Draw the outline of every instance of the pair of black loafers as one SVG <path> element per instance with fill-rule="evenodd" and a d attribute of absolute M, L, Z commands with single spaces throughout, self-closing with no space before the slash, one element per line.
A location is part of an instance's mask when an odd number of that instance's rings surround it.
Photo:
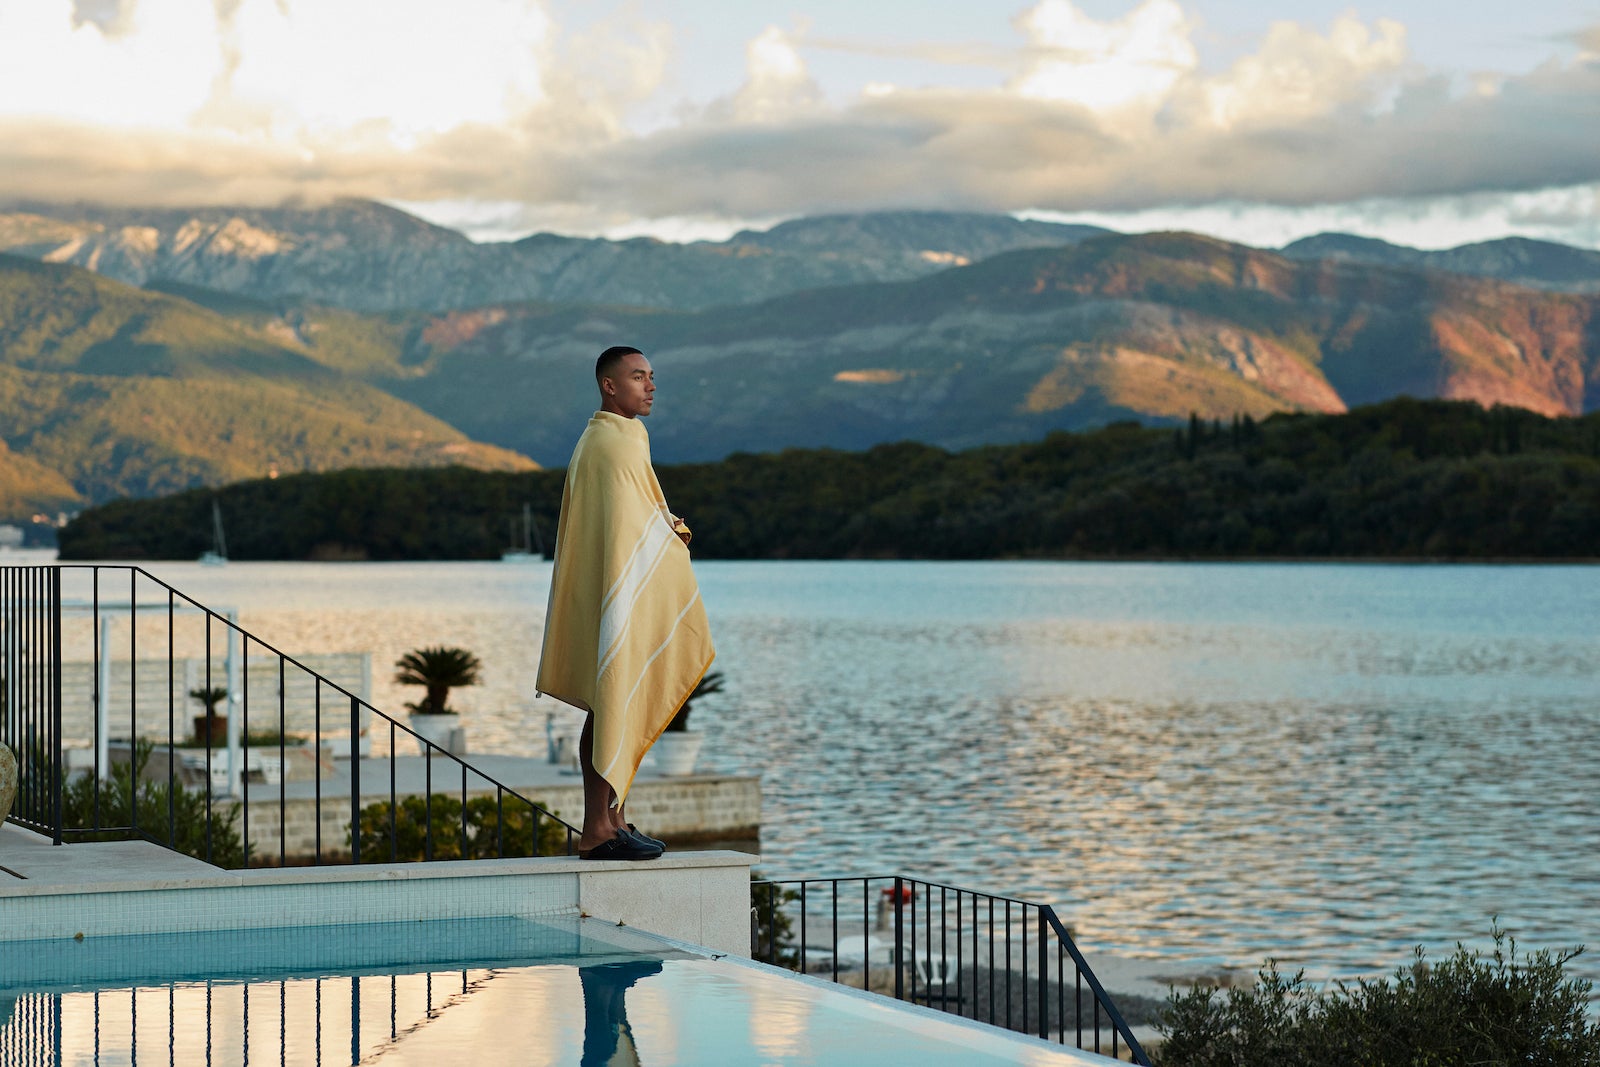
<path fill-rule="evenodd" d="M 629 823 L 626 828 L 617 830 L 611 839 L 593 848 L 578 851 L 579 858 L 587 860 L 622 860 L 629 861 L 657 859 L 666 849 L 665 842 L 645 834 Z"/>

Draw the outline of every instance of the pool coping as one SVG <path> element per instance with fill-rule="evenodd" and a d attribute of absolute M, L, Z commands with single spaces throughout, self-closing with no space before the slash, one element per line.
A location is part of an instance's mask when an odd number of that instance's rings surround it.
<path fill-rule="evenodd" d="M 229 870 L 203 865 L 209 869 L 193 876 L 97 881 L 48 881 L 24 875 L 0 883 L 0 898 L 111 893 L 259 885 L 301 885 L 422 879 L 530 876 L 624 872 L 650 873 L 656 871 L 751 866 L 759 862 L 759 855 L 722 850 L 670 853 L 648 862 L 580 860 L 574 856 L 469 860 L 443 860 L 427 862 Z M 99 847 L 90 845 L 60 846 L 78 848 Z"/>
<path fill-rule="evenodd" d="M 0 944 L 28 940 L 283 926 L 320 926 L 420 918 L 523 917 L 569 912 L 606 919 L 733 955 L 749 955 L 750 869 L 760 857 L 735 851 L 672 852 L 649 862 L 589 861 L 567 856 L 310 867 L 223 870 L 144 842 L 84 843 L 56 846 L 40 836 L 7 826 L 3 842 L 35 853 L 48 877 L 35 879 L 9 846 L 4 860 L 25 877 L 0 879 Z"/>

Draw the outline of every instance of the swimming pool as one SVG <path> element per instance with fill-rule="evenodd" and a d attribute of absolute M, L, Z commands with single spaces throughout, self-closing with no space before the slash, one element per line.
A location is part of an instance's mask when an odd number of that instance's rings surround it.
<path fill-rule="evenodd" d="M 450 1064 L 605 1065 L 949 1065 L 1106 1063 L 1098 1057 L 681 944 L 601 920 L 559 916 L 378 923 L 327 927 L 169 934 L 6 943 L 0 962 L 0 1064 L 318 1065 L 373 1063 L 389 1066 Z"/>

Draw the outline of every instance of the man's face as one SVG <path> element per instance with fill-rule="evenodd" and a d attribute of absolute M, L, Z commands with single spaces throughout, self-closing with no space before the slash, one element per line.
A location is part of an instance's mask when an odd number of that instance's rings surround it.
<path fill-rule="evenodd" d="M 609 376 L 602 381 L 601 388 L 608 402 L 607 406 L 616 413 L 629 418 L 647 416 L 651 413 L 655 388 L 652 368 L 647 358 L 640 354 L 629 354 L 615 367 Z"/>

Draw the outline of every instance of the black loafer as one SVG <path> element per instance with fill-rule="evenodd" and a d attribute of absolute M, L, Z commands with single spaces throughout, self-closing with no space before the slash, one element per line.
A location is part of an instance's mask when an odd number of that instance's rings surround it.
<path fill-rule="evenodd" d="M 644 843 L 634 838 L 625 831 L 619 830 L 613 838 L 591 849 L 578 851 L 579 859 L 590 860 L 620 860 L 631 861 L 655 859 L 662 854 L 662 849 Z"/>
<path fill-rule="evenodd" d="M 663 841 L 646 834 L 638 829 L 633 823 L 627 823 L 626 828 L 627 832 L 636 840 L 646 845 L 657 849 L 663 852 L 667 851 L 667 844 Z"/>

